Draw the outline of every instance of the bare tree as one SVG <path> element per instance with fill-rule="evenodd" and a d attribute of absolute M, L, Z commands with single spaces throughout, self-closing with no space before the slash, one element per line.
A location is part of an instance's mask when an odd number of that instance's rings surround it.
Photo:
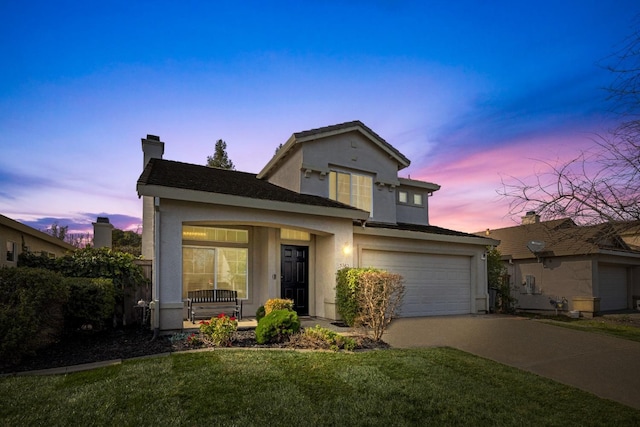
<path fill-rule="evenodd" d="M 615 64 L 606 67 L 616 77 L 608 90 L 608 100 L 613 103 L 612 111 L 617 114 L 620 123 L 605 134 L 595 137 L 593 147 L 578 154 L 568 162 L 541 162 L 544 171 L 526 179 L 511 178 L 502 180 L 502 188 L 497 192 L 510 200 L 510 214 L 515 215 L 534 210 L 544 219 L 570 218 L 580 225 L 589 225 L 605 223 L 628 223 L 640 220 L 640 31 L 635 31 L 625 42 L 620 50 L 610 57 Z"/>
<path fill-rule="evenodd" d="M 359 314 L 356 320 L 356 325 L 369 329 L 372 332 L 374 341 L 380 341 L 386 328 L 395 317 L 397 317 L 404 295 L 405 289 L 402 276 L 382 271 L 366 271 L 360 276 L 356 298 L 359 310 Z"/>
<path fill-rule="evenodd" d="M 68 226 L 61 226 L 57 223 L 59 222 L 54 222 L 50 227 L 45 230 L 46 233 L 60 240 L 65 241 L 66 238 L 68 233 Z"/>
<path fill-rule="evenodd" d="M 582 225 L 591 225 L 607 222 L 640 221 L 640 148 L 637 139 L 625 138 L 613 134 L 599 140 L 591 150 L 582 152 L 570 161 L 561 163 L 541 162 L 547 169 L 528 179 L 519 179 L 512 177 L 508 183 L 503 178 L 501 194 L 510 200 L 510 214 L 514 215 L 532 210 L 537 212 L 543 219 L 554 219 L 568 217 Z"/>
<path fill-rule="evenodd" d="M 56 220 L 49 228 L 42 230 L 48 234 L 77 248 L 81 248 L 86 247 L 87 243 L 91 241 L 91 233 L 68 233 L 69 226 L 60 226 Z"/>

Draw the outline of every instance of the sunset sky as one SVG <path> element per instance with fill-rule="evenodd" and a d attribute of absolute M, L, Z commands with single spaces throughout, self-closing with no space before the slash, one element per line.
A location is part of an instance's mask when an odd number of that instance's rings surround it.
<path fill-rule="evenodd" d="M 595 1 L 356 1 L 207 2 L 203 1 L 115 1 L 111 2 L 49 1 L 0 1 L 0 214 L 43 230 L 56 221 L 73 232 L 88 232 L 97 216 L 108 216 L 116 228 L 135 229 L 141 222 L 141 203 L 134 189 L 142 167 L 141 137 L 158 134 L 165 143 L 165 159 L 204 164 L 217 139 L 226 140 L 228 154 L 238 170 L 257 173 L 292 133 L 359 119 L 413 161 L 401 175 L 442 185 L 430 200 L 431 224 L 466 232 L 514 225 L 514 218 L 508 216 L 508 202 L 497 195 L 503 178 L 526 178 L 541 168 L 540 160 L 553 162 L 574 157 L 613 124 L 605 89 L 614 79 L 606 67 L 639 23 L 640 4 L 637 0 Z"/>

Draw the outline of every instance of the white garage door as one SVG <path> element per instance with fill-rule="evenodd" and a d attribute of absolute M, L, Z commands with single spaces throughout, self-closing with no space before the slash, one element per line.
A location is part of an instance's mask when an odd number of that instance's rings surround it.
<path fill-rule="evenodd" d="M 460 314 L 466 314 L 471 312 L 471 262 L 470 257 L 438 255 L 370 250 L 363 250 L 361 266 L 378 268 L 402 275 L 404 280 L 406 290 L 401 313 L 401 317 L 409 317 Z"/>
<path fill-rule="evenodd" d="M 602 311 L 627 309 L 627 273 L 625 267 L 612 266 L 599 264 L 599 282 L 600 308 Z"/>

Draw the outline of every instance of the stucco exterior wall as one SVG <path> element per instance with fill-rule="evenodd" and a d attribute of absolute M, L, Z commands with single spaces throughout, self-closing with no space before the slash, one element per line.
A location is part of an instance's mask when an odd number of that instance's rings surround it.
<path fill-rule="evenodd" d="M 351 266 L 353 261 L 353 244 L 352 225 L 351 221 L 336 223 L 335 233 L 331 235 L 316 236 L 316 298 L 315 302 L 316 316 L 329 319 L 338 319 L 335 303 L 335 296 L 336 274 L 337 270 L 347 265 Z"/>
<path fill-rule="evenodd" d="M 396 193 L 393 187 L 386 185 L 376 185 L 374 181 L 373 198 L 373 205 L 372 220 L 374 221 L 388 223 L 397 223 L 397 211 L 395 203 L 396 199 Z"/>
<path fill-rule="evenodd" d="M 280 228 L 293 228 L 305 230 L 317 236 L 310 242 L 296 242 L 302 246 L 310 245 L 309 275 L 310 315 L 329 318 L 335 318 L 331 311 L 331 305 L 334 301 L 335 273 L 340 265 L 350 262 L 350 256 L 341 255 L 343 246 L 352 244 L 352 223 L 350 219 L 327 218 L 315 215 L 306 215 L 194 203 L 163 199 L 159 206 L 159 226 L 162 231 L 159 237 L 159 260 L 154 264 L 159 267 L 157 278 L 158 299 L 160 307 L 160 329 L 165 330 L 181 329 L 184 316 L 184 303 L 182 299 L 182 227 L 184 223 L 203 225 L 234 226 L 249 229 L 249 298 L 242 303 L 245 316 L 253 316 L 258 307 L 269 298 L 280 297 Z"/>
<path fill-rule="evenodd" d="M 383 222 L 396 223 L 395 194 L 394 188 L 389 184 L 397 185 L 397 177 L 398 165 L 389 155 L 369 140 L 357 132 L 350 132 L 329 137 L 316 141 L 309 141 L 302 144 L 303 157 L 302 162 L 307 165 L 323 170 L 339 170 L 347 172 L 363 173 L 371 176 L 373 181 L 373 220 Z M 305 171 L 299 171 L 300 192 L 307 194 L 313 194 L 329 198 L 329 179 L 316 172 L 305 177 Z"/>
<path fill-rule="evenodd" d="M 511 286 L 513 290 L 512 294 L 518 301 L 517 306 L 523 309 L 540 310 L 555 310 L 549 301 L 550 298 L 555 299 L 565 297 L 568 301 L 568 310 L 573 310 L 572 298 L 584 298 L 593 297 L 594 273 L 597 279 L 597 272 L 594 268 L 594 262 L 590 259 L 569 257 L 565 258 L 558 257 L 545 260 L 544 264 L 534 260 L 516 261 L 512 269 Z M 523 286 L 527 275 L 535 276 L 535 285 L 532 291 Z"/>
<path fill-rule="evenodd" d="M 409 203 L 401 203 L 396 200 L 397 223 L 405 223 L 425 225 L 429 225 L 428 210 L 428 198 L 426 192 L 424 193 L 419 193 L 423 195 L 423 205 L 419 206 Z"/>
<path fill-rule="evenodd" d="M 56 242 L 48 241 L 56 238 L 50 237 L 50 239 L 36 237 L 33 235 L 0 223 L 0 267 L 4 266 L 9 267 L 16 267 L 19 254 L 22 253 L 23 243 L 31 252 L 38 253 L 45 251 L 57 257 L 63 256 L 71 250 L 70 245 L 63 245 L 61 240 L 59 246 Z M 15 243 L 15 253 L 13 261 L 7 261 L 7 241 Z M 39 233 L 34 228 L 34 233 Z"/>
<path fill-rule="evenodd" d="M 268 181 L 281 187 L 297 192 L 302 192 L 301 181 L 301 171 L 303 159 L 303 150 L 297 147 L 289 151 L 287 156 L 269 178 Z M 316 193 L 307 193 L 311 195 Z"/>
<path fill-rule="evenodd" d="M 152 260 L 154 256 L 154 197 L 148 196 L 142 196 L 143 210 L 143 226 L 141 240 L 141 254 L 143 258 Z"/>
<path fill-rule="evenodd" d="M 637 266 L 630 269 L 630 276 L 632 303 L 632 308 L 639 309 L 638 301 L 640 301 L 640 266 Z"/>

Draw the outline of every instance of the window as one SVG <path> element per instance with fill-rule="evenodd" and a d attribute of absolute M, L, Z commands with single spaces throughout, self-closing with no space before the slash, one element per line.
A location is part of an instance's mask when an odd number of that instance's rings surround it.
<path fill-rule="evenodd" d="M 372 195 L 373 181 L 370 176 L 341 172 L 331 171 L 329 175 L 329 198 L 340 202 L 372 213 Z"/>
<path fill-rule="evenodd" d="M 6 241 L 6 261 L 11 262 L 15 262 L 16 258 L 16 255 L 15 250 L 16 246 L 15 242 L 10 241 Z"/>
<path fill-rule="evenodd" d="M 183 226 L 182 236 L 183 234 L 183 240 L 212 241 L 210 242 L 239 243 L 248 243 L 248 231 L 246 230 L 219 228 L 198 226 Z"/>
<path fill-rule="evenodd" d="M 416 193 L 410 192 L 403 190 L 398 190 L 398 203 L 404 204 L 408 204 L 411 199 L 412 205 L 417 206 L 423 206 L 423 193 Z"/>
<path fill-rule="evenodd" d="M 281 229 L 281 236 L 280 236 L 282 240 L 293 240 L 306 241 L 310 241 L 310 233 L 302 231 L 290 229 Z"/>
<path fill-rule="evenodd" d="M 183 254 L 182 258 L 183 298 L 187 297 L 188 291 L 202 289 L 222 289 L 237 290 L 239 298 L 248 299 L 248 230 L 242 230 L 195 226 L 183 226 L 183 242 L 188 240 L 188 244 L 183 244 Z"/>

